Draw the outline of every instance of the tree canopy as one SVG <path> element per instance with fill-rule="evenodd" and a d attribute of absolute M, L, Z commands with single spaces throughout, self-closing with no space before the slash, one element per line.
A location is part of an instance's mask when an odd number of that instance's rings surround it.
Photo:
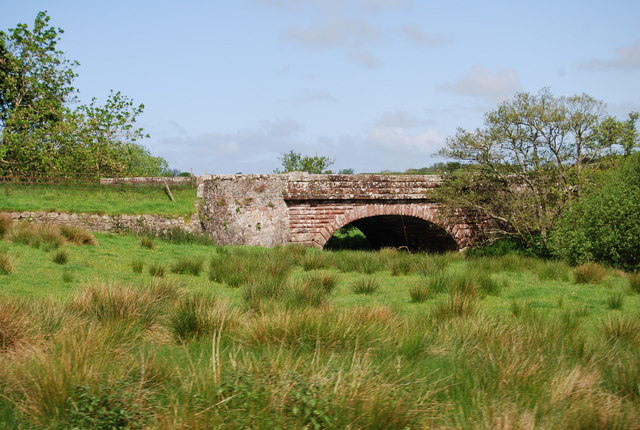
<path fill-rule="evenodd" d="M 279 158 L 282 163 L 282 169 L 275 169 L 273 173 L 283 173 L 299 171 L 317 174 L 333 173 L 328 169 L 335 161 L 325 156 L 313 155 L 315 156 L 305 156 L 292 150 L 282 154 Z"/>
<path fill-rule="evenodd" d="M 63 30 L 49 25 L 50 17 L 44 12 L 39 12 L 31 29 L 25 24 L 19 24 L 8 32 L 0 31 L 0 176 L 63 176 L 77 174 L 93 177 L 103 176 L 154 175 L 164 174 L 168 169 L 166 161 L 152 155 L 138 142 L 148 136 L 134 124 L 145 107 L 141 104 L 136 106 L 132 100 L 118 92 L 112 91 L 104 104 L 100 105 L 95 98 L 88 104 L 72 108 L 77 92 L 72 83 L 77 76 L 73 68 L 79 63 L 67 59 L 58 46 Z"/>
<path fill-rule="evenodd" d="M 545 88 L 537 94 L 519 93 L 514 98 L 499 105 L 497 109 L 486 114 L 483 128 L 472 131 L 459 128 L 455 135 L 447 140 L 447 146 L 439 154 L 461 163 L 466 167 L 447 177 L 439 192 L 440 198 L 456 207 L 470 207 L 478 209 L 492 218 L 499 233 L 515 236 L 528 246 L 547 247 L 549 234 L 554 222 L 563 212 L 591 183 L 601 164 L 610 159 L 611 155 L 627 151 L 628 134 L 632 123 L 623 126 L 611 119 L 605 119 L 603 103 L 585 94 L 568 97 L 555 97 Z M 607 120 L 618 127 L 607 139 L 603 134 L 603 127 Z"/>

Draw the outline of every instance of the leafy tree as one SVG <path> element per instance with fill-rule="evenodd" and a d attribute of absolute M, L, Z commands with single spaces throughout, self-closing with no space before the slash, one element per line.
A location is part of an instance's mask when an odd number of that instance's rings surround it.
<path fill-rule="evenodd" d="M 56 48 L 63 30 L 51 26 L 46 12 L 39 12 L 31 29 L 25 24 L 20 24 L 6 33 L 0 31 L 0 175 L 57 175 L 78 174 L 94 176 L 157 175 L 168 171 L 166 161 L 158 157 L 154 157 L 137 142 L 148 136 L 139 128 L 134 127 L 137 117 L 142 113 L 143 105 L 135 106 L 131 100 L 119 92 L 112 92 L 103 105 L 99 105 L 96 99 L 73 110 L 68 105 L 75 100 L 76 89 L 72 86 L 77 74 L 72 70 L 79 63 L 65 59 L 64 52 Z"/>
<path fill-rule="evenodd" d="M 346 168 L 346 169 L 342 169 L 338 171 L 338 174 L 353 175 L 355 173 L 353 168 Z"/>
<path fill-rule="evenodd" d="M 629 270 L 640 270 L 640 153 L 635 153 L 627 157 L 623 165 L 611 172 L 604 186 L 594 192 L 585 195 L 560 217 L 552 233 L 551 244 L 555 254 L 575 264 L 593 261 L 598 261 Z"/>
<path fill-rule="evenodd" d="M 316 174 L 320 174 L 333 173 L 327 168 L 331 166 L 335 161 L 325 156 L 320 156 L 316 155 L 312 156 L 304 156 L 300 153 L 295 152 L 293 150 L 282 154 L 279 158 L 282 163 L 282 169 L 275 169 L 273 173 L 284 173 L 298 171 L 306 172 Z"/>
<path fill-rule="evenodd" d="M 447 147 L 438 154 L 465 164 L 467 168 L 449 176 L 438 192 L 440 198 L 454 207 L 468 207 L 478 209 L 494 220 L 497 232 L 516 237 L 528 247 L 539 246 L 546 250 L 549 234 L 554 222 L 574 199 L 589 185 L 592 174 L 596 171 L 602 156 L 612 151 L 611 143 L 599 138 L 603 103 L 585 94 L 571 97 L 555 97 L 545 88 L 537 94 L 520 93 L 485 116 L 485 127 L 474 131 L 459 129 L 455 135 L 447 140 Z"/>
<path fill-rule="evenodd" d="M 636 124 L 640 117 L 640 113 L 636 112 L 630 112 L 626 121 L 621 121 L 613 117 L 608 117 L 603 120 L 598 129 L 598 137 L 603 145 L 612 146 L 620 146 L 625 156 L 631 154 L 636 147 L 640 146 L 640 136 L 637 129 Z"/>

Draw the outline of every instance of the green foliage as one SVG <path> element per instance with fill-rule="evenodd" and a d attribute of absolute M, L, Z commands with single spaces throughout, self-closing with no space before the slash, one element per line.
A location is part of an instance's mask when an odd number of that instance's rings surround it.
<path fill-rule="evenodd" d="M 287 153 L 283 153 L 279 158 L 282 163 L 282 169 L 275 169 L 273 173 L 284 173 L 298 171 L 306 172 L 314 174 L 321 174 L 332 173 L 328 169 L 335 161 L 325 156 L 320 156 L 316 155 L 312 156 L 305 156 L 292 150 Z"/>
<path fill-rule="evenodd" d="M 71 109 L 70 104 L 75 101 L 73 82 L 77 76 L 73 69 L 78 63 L 65 58 L 64 52 L 57 48 L 63 29 L 52 27 L 45 12 L 39 12 L 31 29 L 25 24 L 20 24 L 6 32 L 0 32 L 0 174 L 18 176 L 54 176 L 79 175 L 86 177 L 163 175 L 169 170 L 165 160 L 153 156 L 137 142 L 148 136 L 139 128 L 134 128 L 137 117 L 142 113 L 143 105 L 135 106 L 132 100 L 118 92 L 111 92 L 103 105 L 98 105 L 95 98 L 88 104 Z"/>
<path fill-rule="evenodd" d="M 615 150 L 610 142 L 599 138 L 603 103 L 585 94 L 571 97 L 555 97 L 546 89 L 536 94 L 520 93 L 485 115 L 485 127 L 474 131 L 459 129 L 455 135 L 447 140 L 447 147 L 439 154 L 465 164 L 467 168 L 447 177 L 443 185 L 436 190 L 436 195 L 454 208 L 464 207 L 475 208 L 493 219 L 495 229 L 518 239 L 527 247 L 536 247 L 543 251 L 547 248 L 550 231 L 555 222 L 571 202 L 589 186 L 603 156 Z"/>
<path fill-rule="evenodd" d="M 112 430 L 119 429 L 139 429 L 146 428 L 145 423 L 150 419 L 148 412 L 141 408 L 137 402 L 134 394 L 126 390 L 126 385 L 122 383 L 114 386 L 107 386 L 101 385 L 97 387 L 79 386 L 73 390 L 67 404 L 68 422 L 69 428 L 98 429 L 108 429 Z"/>
<path fill-rule="evenodd" d="M 590 194 L 586 195 L 573 205 L 559 220 L 552 235 L 551 245 L 557 255 L 574 264 L 595 261 L 632 271 L 640 268 L 640 153 L 634 153 L 626 158 L 622 166 L 613 170 L 603 187 Z"/>
<path fill-rule="evenodd" d="M 351 249 L 352 250 L 364 250 L 373 249 L 369 241 L 363 233 L 354 225 L 349 224 L 338 229 L 326 243 L 324 249 L 329 250 Z"/>

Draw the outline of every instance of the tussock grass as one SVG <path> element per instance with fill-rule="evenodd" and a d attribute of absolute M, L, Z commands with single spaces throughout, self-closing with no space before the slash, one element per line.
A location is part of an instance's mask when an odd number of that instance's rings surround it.
<path fill-rule="evenodd" d="M 163 278 L 166 274 L 166 267 L 160 263 L 150 263 L 148 267 L 149 274 L 154 277 L 161 278 Z"/>
<path fill-rule="evenodd" d="M 145 236 L 144 236 L 140 238 L 140 246 L 148 249 L 153 250 L 156 248 L 155 242 L 150 238 Z"/>
<path fill-rule="evenodd" d="M 134 273 L 142 273 L 144 266 L 144 261 L 139 259 L 138 259 L 131 261 L 131 266 Z"/>
<path fill-rule="evenodd" d="M 45 247 L 57 249 L 65 243 L 65 240 L 60 231 L 59 227 L 53 225 L 21 222 L 14 225 L 9 234 L 9 239 L 16 243 L 19 243 L 31 246 L 35 248 Z"/>
<path fill-rule="evenodd" d="M 597 263 L 586 263 L 575 268 L 574 273 L 574 283 L 585 283 L 596 284 L 602 282 L 606 276 L 606 269 L 601 265 Z"/>
<path fill-rule="evenodd" d="M 94 236 L 89 232 L 83 229 L 77 227 L 67 226 L 60 226 L 60 232 L 63 237 L 68 241 L 73 244 L 78 245 L 97 245 L 97 242 Z"/>
<path fill-rule="evenodd" d="M 0 239 L 1 239 L 8 235 L 9 232 L 14 224 L 14 222 L 8 213 L 0 213 Z"/>
<path fill-rule="evenodd" d="M 199 338 L 217 333 L 221 333 L 229 328 L 238 317 L 237 312 L 225 301 L 217 297 L 198 294 L 193 295 L 185 295 L 176 304 L 170 314 L 167 323 L 170 331 L 177 342 L 184 343 L 194 339 Z"/>
<path fill-rule="evenodd" d="M 171 267 L 171 272 L 179 274 L 187 274 L 195 276 L 199 276 L 202 270 L 204 262 L 204 258 L 200 257 L 182 257 L 175 261 Z"/>
<path fill-rule="evenodd" d="M 15 269 L 15 260 L 14 256 L 4 251 L 0 251 L 0 275 L 9 275 L 13 273 Z"/>
<path fill-rule="evenodd" d="M 542 261 L 534 268 L 537 274 L 539 279 L 544 280 L 554 280 L 569 281 L 569 276 L 570 268 L 566 263 L 559 261 L 551 260 L 553 261 Z"/>
<path fill-rule="evenodd" d="M 620 291 L 616 291 L 618 292 L 612 292 L 607 298 L 607 307 L 610 309 L 621 309 L 623 306 L 626 294 Z"/>
<path fill-rule="evenodd" d="M 410 302 L 413 303 L 420 303 L 424 302 L 432 297 L 432 292 L 428 284 L 424 281 L 420 281 L 413 284 L 409 290 Z"/>
<path fill-rule="evenodd" d="M 378 278 L 374 276 L 365 276 L 357 279 L 352 283 L 351 287 L 352 293 L 359 294 L 370 295 L 374 293 L 378 290 L 380 286 L 380 282 Z"/>
<path fill-rule="evenodd" d="M 637 273 L 631 273 L 627 274 L 628 283 L 631 290 L 636 293 L 640 294 L 640 272 L 635 272 Z"/>
<path fill-rule="evenodd" d="M 52 262 L 61 265 L 67 264 L 70 258 L 70 254 L 68 250 L 64 249 L 59 249 L 52 257 Z"/>

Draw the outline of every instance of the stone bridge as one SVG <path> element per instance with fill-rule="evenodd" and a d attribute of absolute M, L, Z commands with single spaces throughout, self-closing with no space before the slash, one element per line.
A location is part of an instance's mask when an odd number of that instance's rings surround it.
<path fill-rule="evenodd" d="M 463 249 L 481 244 L 491 236 L 490 222 L 476 212 L 465 209 L 447 211 L 429 195 L 441 183 L 441 177 L 432 175 L 417 176 L 397 175 L 317 175 L 296 172 L 276 175 L 206 175 L 198 178 L 198 197 L 202 199 L 200 206 L 200 219 L 205 230 L 220 244 L 242 244 L 268 246 L 293 243 L 322 248 L 337 230 L 349 224 L 360 228 L 374 248 L 407 246 L 411 250 L 450 250 Z"/>

